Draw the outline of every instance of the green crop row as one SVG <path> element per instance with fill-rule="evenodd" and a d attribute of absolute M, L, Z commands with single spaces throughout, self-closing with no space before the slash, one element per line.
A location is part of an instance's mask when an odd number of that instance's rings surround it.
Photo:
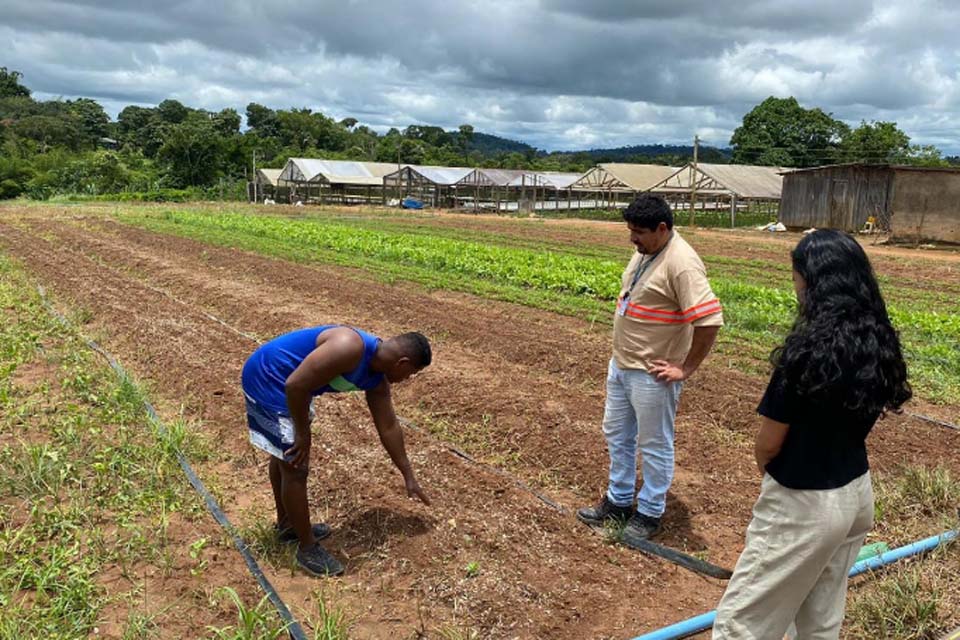
<path fill-rule="evenodd" d="M 317 218 L 307 220 L 228 214 L 212 214 L 179 210 L 166 212 L 161 216 L 125 215 L 121 219 L 154 229 L 301 261 L 334 263 L 359 268 L 390 280 L 399 278 L 438 288 L 466 291 L 475 295 L 509 301 L 603 322 L 610 320 L 626 256 L 617 260 L 524 247 L 495 245 L 494 238 L 455 240 L 448 235 L 430 236 L 422 228 L 410 233 L 396 228 L 379 229 Z M 774 270 L 769 262 L 720 257 L 709 281 L 723 304 L 726 326 L 721 338 L 739 360 L 754 360 L 765 355 L 788 332 L 797 306 L 784 265 Z M 899 301 L 889 305 L 891 318 L 901 335 L 917 390 L 933 401 L 960 402 L 960 318 L 957 314 Z M 750 371 L 764 369 L 755 362 L 744 364 Z M 754 348 L 745 351 L 746 342 Z"/>
<path fill-rule="evenodd" d="M 424 236 L 411 233 L 386 233 L 338 223 L 313 223 L 296 220 L 235 214 L 211 215 L 171 210 L 164 217 L 173 223 L 195 227 L 217 228 L 281 240 L 293 239 L 300 243 L 360 256 L 368 256 L 527 287 L 587 295 L 613 301 L 619 293 L 619 279 L 623 265 L 613 261 L 592 259 L 533 250 L 501 247 L 483 243 Z"/>

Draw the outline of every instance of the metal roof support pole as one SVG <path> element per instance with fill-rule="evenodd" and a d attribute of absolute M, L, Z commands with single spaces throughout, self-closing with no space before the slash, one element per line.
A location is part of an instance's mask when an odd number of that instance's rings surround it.
<path fill-rule="evenodd" d="M 696 197 L 698 153 L 699 137 L 695 135 L 693 151 L 693 161 L 691 167 L 690 211 L 689 218 L 689 226 L 693 227 L 695 223 L 695 213 Z"/>

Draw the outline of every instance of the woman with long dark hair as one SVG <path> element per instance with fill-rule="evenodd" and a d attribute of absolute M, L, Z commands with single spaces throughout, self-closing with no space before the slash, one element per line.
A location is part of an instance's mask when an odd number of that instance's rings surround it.
<path fill-rule="evenodd" d="M 892 326 L 871 265 L 861 246 L 849 234 L 821 229 L 803 238 L 792 252 L 793 278 L 799 304 L 798 316 L 784 343 L 772 352 L 773 375 L 757 410 L 762 418 L 755 449 L 757 465 L 764 479 L 746 536 L 746 545 L 718 608 L 712 638 L 780 639 L 794 621 L 799 639 L 837 639 L 844 615 L 847 575 L 873 522 L 873 498 L 864 440 L 879 416 L 898 408 L 912 396 L 898 335 Z"/>

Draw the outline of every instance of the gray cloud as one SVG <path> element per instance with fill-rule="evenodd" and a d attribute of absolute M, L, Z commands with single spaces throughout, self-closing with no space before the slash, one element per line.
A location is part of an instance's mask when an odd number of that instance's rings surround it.
<path fill-rule="evenodd" d="M 851 123 L 876 119 L 897 120 L 916 142 L 936 144 L 953 154 L 960 150 L 954 125 L 960 112 L 960 60 L 952 28 L 960 22 L 960 8 L 940 1 L 792 0 L 701 3 L 690 0 L 657 1 L 490 0 L 486 2 L 343 0 L 306 4 L 289 0 L 176 0 L 167 2 L 3 0 L 0 41 L 8 43 L 0 64 L 21 71 L 38 96 L 94 97 L 114 112 L 129 103 L 154 104 L 170 96 L 195 107 L 243 109 L 251 100 L 279 108 L 308 106 L 338 117 L 353 116 L 378 129 L 423 122 L 451 127 L 467 121 L 484 131 L 517 138 L 549 149 L 688 142 L 696 132 L 712 144 L 725 145 L 744 112 L 769 95 L 796 96 L 805 106 L 818 106 Z"/>

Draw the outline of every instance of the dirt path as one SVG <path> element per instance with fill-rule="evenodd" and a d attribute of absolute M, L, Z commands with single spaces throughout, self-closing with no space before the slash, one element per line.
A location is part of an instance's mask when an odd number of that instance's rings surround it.
<path fill-rule="evenodd" d="M 447 292 L 426 292 L 414 285 L 377 283 L 358 270 L 302 266 L 92 219 L 41 220 L 31 215 L 27 226 L 0 225 L 0 242 L 60 297 L 91 312 L 90 326 L 141 380 L 149 381 L 167 416 L 176 416 L 181 408 L 229 452 L 224 462 L 207 468 L 222 489 L 232 518 L 250 521 L 269 513 L 270 498 L 262 463 L 244 441 L 238 370 L 255 345 L 223 324 L 266 339 L 291 328 L 332 321 L 354 323 L 384 334 L 419 328 L 436 340 L 436 365 L 398 392 L 398 411 L 439 435 L 408 434 L 408 447 L 423 484 L 437 500 L 432 510 L 407 501 L 358 398 L 323 399 L 320 423 L 323 445 L 315 453 L 311 499 L 315 510 L 334 524 L 333 551 L 348 559 L 348 576 L 330 587 L 358 618 L 359 635 L 411 637 L 421 624 L 429 632 L 448 625 L 473 626 L 489 637 L 622 637 L 713 608 L 723 584 L 603 543 L 574 521 L 571 513 L 559 514 L 505 478 L 451 455 L 440 435 L 526 480 L 570 508 L 595 499 L 604 483 L 606 455 L 599 428 L 603 400 L 602 381 L 609 352 L 607 331 L 567 317 Z M 713 562 L 733 566 L 758 484 L 750 456 L 754 407 L 763 383 L 713 362 L 685 388 L 678 426 L 677 476 L 669 501 L 663 543 L 705 552 Z M 959 464 L 960 436 L 900 418 L 880 422 L 869 442 L 875 468 L 919 460 Z M 317 583 L 282 571 L 274 576 L 292 605 L 305 605 Z M 465 579 L 464 566 L 478 561 L 481 575 Z"/>

